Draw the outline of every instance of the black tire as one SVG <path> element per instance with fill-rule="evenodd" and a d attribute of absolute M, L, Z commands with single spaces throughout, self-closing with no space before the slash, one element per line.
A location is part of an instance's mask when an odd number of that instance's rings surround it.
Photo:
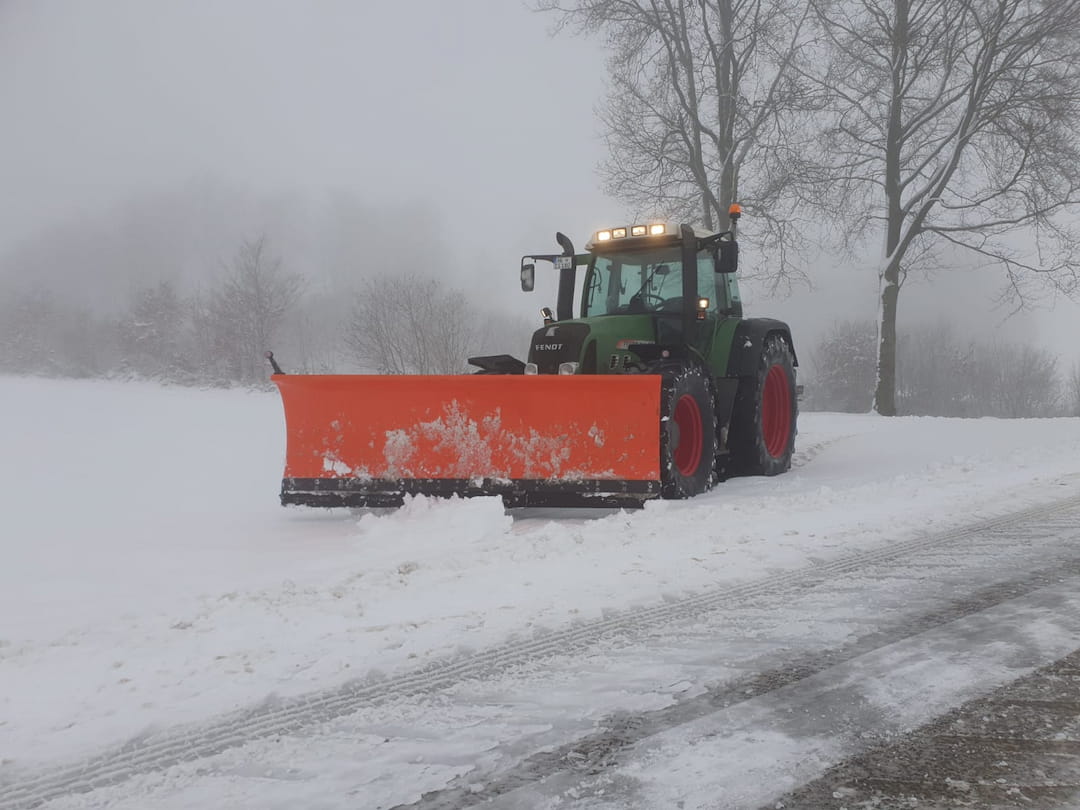
<path fill-rule="evenodd" d="M 777 475 L 790 469 L 797 429 L 798 408 L 793 353 L 783 336 L 775 334 L 766 337 L 755 377 L 741 378 L 736 395 L 728 436 L 730 456 L 728 468 L 733 474 L 750 475 Z"/>
<path fill-rule="evenodd" d="M 717 443 L 713 386 L 709 372 L 700 366 L 676 364 L 665 364 L 651 372 L 662 374 L 660 449 L 661 473 L 661 496 L 668 499 L 682 499 L 691 497 L 711 489 L 716 481 L 714 467 Z"/>

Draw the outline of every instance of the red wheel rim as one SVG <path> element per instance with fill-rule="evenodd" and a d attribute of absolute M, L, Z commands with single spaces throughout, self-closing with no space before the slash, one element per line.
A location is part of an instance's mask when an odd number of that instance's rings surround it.
<path fill-rule="evenodd" d="M 766 376 L 762 400 L 762 432 L 766 450 L 772 458 L 781 458 L 787 449 L 791 433 L 791 405 L 789 380 L 785 370 L 781 365 L 773 365 Z"/>
<path fill-rule="evenodd" d="M 677 401 L 674 413 L 674 420 L 678 430 L 679 440 L 673 454 L 674 462 L 680 474 L 687 476 L 693 475 L 697 470 L 701 460 L 703 440 L 702 418 L 700 409 L 695 399 L 690 394 L 685 394 Z"/>

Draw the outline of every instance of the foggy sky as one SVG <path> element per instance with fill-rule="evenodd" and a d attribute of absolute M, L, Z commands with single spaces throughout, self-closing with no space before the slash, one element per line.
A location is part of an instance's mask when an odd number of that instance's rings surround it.
<path fill-rule="evenodd" d="M 379 2 L 371 0 L 94 0 L 0 1 L 0 188 L 0 257 L 62 222 L 74 228 L 117 206 L 196 183 L 240 189 L 257 195 L 299 195 L 311 200 L 341 191 L 372 207 L 408 211 L 410 206 L 428 206 L 435 216 L 418 220 L 415 238 L 423 246 L 427 227 L 440 229 L 430 243 L 453 254 L 453 263 L 481 297 L 519 311 L 536 311 L 551 288 L 541 283 L 538 296 L 524 297 L 517 288 L 516 262 L 523 253 L 555 249 L 553 233 L 563 229 L 581 247 L 591 230 L 623 222 L 633 213 L 601 192 L 595 166 L 607 156 L 594 111 L 602 99 L 605 81 L 602 42 L 570 35 L 548 36 L 553 20 L 514 0 Z M 797 343 L 811 341 L 833 318 L 873 318 L 877 280 L 826 256 L 812 268 L 816 292 L 798 291 L 786 300 L 768 301 L 750 291 L 746 297 L 755 312 L 791 320 Z M 982 283 L 974 296 L 955 281 L 934 289 L 906 290 L 900 306 L 902 321 L 921 313 L 946 313 L 986 335 L 1002 317 L 988 306 L 994 282 Z M 1076 304 L 1010 321 L 1005 331 L 1029 341 L 1048 341 L 1067 363 L 1076 355 Z"/>
<path fill-rule="evenodd" d="M 5 100 L 1 176 L 8 191 L 1 204 L 6 245 L 45 221 L 122 199 L 139 190 L 166 187 L 202 174 L 261 189 L 345 187 L 373 200 L 433 198 L 476 237 L 498 208 L 499 233 L 520 244 L 524 235 L 574 225 L 569 220 L 618 212 L 597 190 L 593 169 L 602 148 L 590 113 L 603 85 L 595 43 L 547 36 L 548 20 L 509 0 L 415 3 L 119 0 L 38 3 L 28 0 L 0 5 L 0 96 Z"/>

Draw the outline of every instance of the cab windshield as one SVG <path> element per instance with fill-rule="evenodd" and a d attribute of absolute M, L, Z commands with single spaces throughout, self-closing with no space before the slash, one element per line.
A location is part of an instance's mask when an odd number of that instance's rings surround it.
<path fill-rule="evenodd" d="M 623 254 L 608 254 L 595 256 L 586 273 L 582 317 L 606 315 L 656 312 L 677 314 L 682 311 L 683 303 L 682 263 L 680 246 L 675 245 L 649 251 L 636 251 Z M 698 296 L 708 298 L 711 310 L 715 309 L 717 290 L 712 259 L 704 250 L 698 257 Z"/>

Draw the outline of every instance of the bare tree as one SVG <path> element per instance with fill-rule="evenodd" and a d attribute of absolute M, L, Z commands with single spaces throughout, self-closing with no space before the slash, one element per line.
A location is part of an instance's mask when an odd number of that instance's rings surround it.
<path fill-rule="evenodd" d="M 347 304 L 343 310 L 339 302 L 330 301 L 324 296 L 314 299 L 309 295 L 305 295 L 304 306 L 296 309 L 287 319 L 281 330 L 280 341 L 286 352 L 282 353 L 282 360 L 290 373 L 315 373 L 320 374 L 335 373 L 348 352 L 342 342 L 341 324 L 346 318 Z"/>
<path fill-rule="evenodd" d="M 794 65 L 808 38 L 809 7 L 800 0 L 536 0 L 537 8 L 558 14 L 557 28 L 569 27 L 604 36 L 609 51 L 610 92 L 600 114 L 611 156 L 602 169 L 608 190 L 646 214 L 660 214 L 688 222 L 699 222 L 710 230 L 726 226 L 729 205 L 738 200 L 751 215 L 742 235 L 777 253 L 768 276 L 774 284 L 790 281 L 788 252 L 799 237 L 794 220 L 782 215 L 781 204 L 796 175 L 805 144 L 801 121 L 814 102 Z"/>
<path fill-rule="evenodd" d="M 876 411 L 889 416 L 896 413 L 896 326 L 899 291 L 912 270 L 946 261 L 946 250 L 968 252 L 978 263 L 1003 268 L 1013 304 L 1023 306 L 1034 278 L 1071 292 L 1076 284 L 1078 238 L 1065 218 L 1080 199 L 1080 0 L 811 0 L 826 40 L 817 69 L 806 74 L 831 95 L 831 123 L 821 140 L 820 165 L 811 179 L 828 191 L 827 204 L 840 212 L 849 240 L 883 233 L 884 251 L 876 270 L 881 281 Z M 1036 247 L 1025 252 L 1008 239 L 1019 231 Z"/>
<path fill-rule="evenodd" d="M 1063 399 L 1065 414 L 1069 416 L 1080 417 L 1080 361 L 1074 361 L 1064 382 Z"/>
<path fill-rule="evenodd" d="M 7 372 L 82 377 L 104 374 L 117 360 L 117 346 L 114 323 L 97 316 L 79 303 L 66 300 L 53 289 L 36 284 L 28 287 L 10 286 L 0 290 L 0 370 Z"/>
<path fill-rule="evenodd" d="M 814 371 L 811 384 L 808 388 L 807 409 L 847 412 L 866 412 L 870 408 L 875 377 L 875 326 L 871 320 L 835 322 L 809 354 Z"/>
<path fill-rule="evenodd" d="M 58 324 L 62 322 L 62 308 L 53 292 L 45 288 L 37 287 L 28 290 L 6 289 L 0 299 L 0 367 L 7 371 L 19 373 L 56 373 L 55 334 Z"/>
<path fill-rule="evenodd" d="M 229 381 L 250 382 L 265 378 L 263 353 L 270 345 L 285 316 L 299 299 L 303 282 L 299 276 L 284 272 L 280 259 L 269 255 L 265 236 L 255 240 L 243 242 L 225 269 L 225 274 L 218 287 L 207 297 L 196 296 L 194 303 L 193 324 L 211 365 L 216 365 Z"/>
<path fill-rule="evenodd" d="M 1050 416 L 1057 412 L 1060 395 L 1060 383 L 1056 358 L 1044 349 L 1025 344 L 1017 345 L 994 343 L 980 349 L 978 366 L 974 380 L 974 399 L 979 405 L 979 415 L 1010 418 Z"/>
<path fill-rule="evenodd" d="M 959 417 L 981 415 L 983 407 L 972 394 L 973 380 L 976 374 L 976 346 L 972 340 L 964 341 L 955 334 L 952 324 L 942 321 L 936 323 L 921 325 L 898 337 L 897 376 L 897 412 L 906 415 L 926 415 Z"/>
<path fill-rule="evenodd" d="M 413 273 L 383 275 L 372 279 L 356 297 L 351 317 L 346 328 L 344 341 L 354 360 L 367 370 L 392 374 L 457 374 L 468 372 L 468 356 L 489 353 L 515 353 L 515 349 L 528 345 L 529 325 L 509 316 L 485 311 L 472 303 L 462 291 L 447 287 L 440 279 Z"/>
<path fill-rule="evenodd" d="M 899 414 L 953 417 L 1026 417 L 1049 416 L 1060 411 L 1061 388 L 1056 359 L 1047 350 L 1027 344 L 978 343 L 958 337 L 950 323 L 943 321 L 917 326 L 899 337 L 897 360 L 897 410 Z M 836 323 L 810 354 L 815 372 L 806 405 L 813 410 L 864 411 L 869 406 L 875 382 L 876 330 L 872 321 Z M 1073 382 L 1080 404 L 1080 363 Z"/>
<path fill-rule="evenodd" d="M 118 324 L 119 342 L 127 367 L 142 375 L 174 378 L 183 362 L 183 341 L 187 324 L 187 309 L 172 283 L 164 281 L 156 285 L 139 290 L 134 296 L 128 311 L 120 319 Z"/>
<path fill-rule="evenodd" d="M 438 279 L 413 273 L 380 275 L 371 280 L 357 296 L 353 312 L 345 333 L 345 341 L 357 362 L 367 369 L 386 374 L 459 374 L 468 371 L 467 357 L 478 350 L 483 340 L 486 319 L 472 307 L 463 292 L 448 288 Z"/>

